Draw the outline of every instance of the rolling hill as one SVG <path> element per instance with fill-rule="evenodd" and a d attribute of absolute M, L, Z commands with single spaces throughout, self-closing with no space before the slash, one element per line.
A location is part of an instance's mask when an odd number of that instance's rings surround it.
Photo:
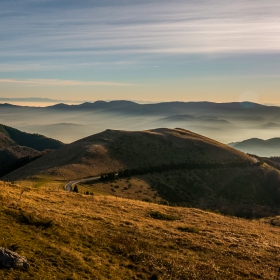
<path fill-rule="evenodd" d="M 63 146 L 62 142 L 40 135 L 36 134 L 32 134 L 26 133 L 10 127 L 4 125 L 0 125 L 0 177 L 48 153 L 52 150 L 56 149 Z"/>
<path fill-rule="evenodd" d="M 185 163 L 216 163 L 239 162 L 253 162 L 252 158 L 245 154 L 218 142 L 203 136 L 181 129 L 165 129 L 163 128 L 144 131 L 138 131 L 134 132 L 128 131 L 107 130 L 64 146 L 64 147 L 9 175 L 10 180 L 14 180 L 37 176 L 46 176 L 55 179 L 60 179 L 69 180 L 91 176 L 109 172 L 117 172 L 123 169 L 135 169 L 145 167 Z"/>

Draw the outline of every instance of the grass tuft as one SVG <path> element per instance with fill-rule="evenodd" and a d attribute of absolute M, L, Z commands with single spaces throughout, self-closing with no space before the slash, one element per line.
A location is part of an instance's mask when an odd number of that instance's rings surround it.
<path fill-rule="evenodd" d="M 176 228 L 178 229 L 178 230 L 183 232 L 194 233 L 199 233 L 200 231 L 199 229 L 195 227 L 183 226 L 184 227 L 180 226 Z"/>
<path fill-rule="evenodd" d="M 19 223 L 27 225 L 34 226 L 37 228 L 46 229 L 52 227 L 54 224 L 53 220 L 51 220 L 51 219 L 39 216 L 34 213 L 30 213 L 18 210 L 11 209 L 7 209 L 6 208 L 5 213 L 15 218 Z"/>
<path fill-rule="evenodd" d="M 179 220 L 179 217 L 174 216 L 162 213 L 163 212 L 155 211 L 151 211 L 150 213 L 149 211 L 149 216 L 155 219 L 162 220 Z"/>

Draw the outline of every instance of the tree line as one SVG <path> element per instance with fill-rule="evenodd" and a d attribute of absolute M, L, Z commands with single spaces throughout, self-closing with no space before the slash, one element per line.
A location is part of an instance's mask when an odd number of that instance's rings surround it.
<path fill-rule="evenodd" d="M 139 175 L 144 175 L 150 173 L 158 173 L 175 170 L 182 169 L 190 169 L 188 170 L 197 169 L 209 169 L 222 168 L 241 167 L 261 165 L 261 162 L 253 163 L 246 161 L 233 161 L 231 162 L 224 162 L 220 163 L 216 162 L 193 162 L 175 163 L 165 164 L 150 166 L 136 168 L 130 169 L 122 169 L 117 172 L 113 172 L 105 173 L 101 174 L 101 181 L 105 182 L 106 181 L 113 181 L 119 178 L 124 178 Z"/>

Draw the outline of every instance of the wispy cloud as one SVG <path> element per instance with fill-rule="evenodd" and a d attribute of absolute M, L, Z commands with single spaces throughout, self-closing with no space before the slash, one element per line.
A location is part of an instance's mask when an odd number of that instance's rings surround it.
<path fill-rule="evenodd" d="M 82 81 L 68 80 L 48 79 L 27 79 L 23 80 L 15 79 L 0 79 L 0 84 L 13 84 L 30 85 L 34 85 L 55 86 L 131 86 L 134 84 L 123 83 L 114 82 L 86 81 Z"/>
<path fill-rule="evenodd" d="M 87 1 L 79 7 L 68 5 L 63 1 L 57 1 L 64 7 L 63 11 L 53 6 L 46 9 L 37 4 L 34 12 L 28 10 L 29 6 L 19 5 L 18 11 L 0 18 L 1 29 L 0 33 L 1 41 L 0 51 L 12 55 L 17 55 L 17 53 L 38 54 L 76 55 L 132 53 L 149 53 L 153 54 L 172 53 L 176 54 L 185 53 L 198 53 L 263 52 L 280 52 L 280 2 L 273 0 L 242 0 L 232 1 L 224 0 L 178 1 L 144 1 L 140 3 L 115 6 L 112 1 L 106 1 L 106 5 L 97 6 Z M 0 11 L 6 10 L 1 8 L 4 4 L 0 3 Z"/>
<path fill-rule="evenodd" d="M 14 72 L 31 71 L 66 70 L 73 69 L 82 69 L 112 67 L 112 66 L 117 67 L 123 67 L 127 66 L 140 64 L 139 62 L 131 60 L 126 60 L 108 61 L 92 62 L 90 63 L 86 62 L 82 63 L 78 62 L 69 63 L 65 62 L 62 62 L 58 64 L 55 60 L 46 62 L 42 60 L 35 63 L 0 63 L 0 73 Z"/>
<path fill-rule="evenodd" d="M 277 99 L 280 70 L 279 62 L 280 52 L 280 0 L 174 0 L 170 1 L 154 0 L 82 0 L 18 0 L 0 1 L 0 93 L 11 96 L 14 94 L 23 97 L 33 92 L 39 96 L 44 93 L 48 95 L 55 94 L 46 87 L 65 87 L 66 90 L 52 90 L 61 94 L 69 95 L 71 91 L 69 87 L 73 86 L 80 93 L 79 98 L 85 99 L 89 97 L 110 99 L 116 98 L 129 99 L 192 99 L 197 92 L 203 100 L 218 98 L 230 100 L 225 96 L 233 92 L 232 85 L 236 86 L 235 90 L 255 89 L 259 81 L 259 90 L 263 92 L 264 98 Z M 91 86 L 103 86 L 100 90 L 92 91 Z M 112 87 L 128 87 L 117 91 Z"/>

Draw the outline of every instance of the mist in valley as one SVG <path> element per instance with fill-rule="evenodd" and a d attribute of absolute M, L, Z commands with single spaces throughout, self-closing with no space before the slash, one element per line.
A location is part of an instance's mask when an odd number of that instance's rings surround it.
<path fill-rule="evenodd" d="M 106 102 L 86 103 L 79 105 L 61 105 L 42 107 L 15 106 L 4 104 L 0 104 L 0 115 L 1 123 L 31 133 L 38 133 L 68 143 L 108 129 L 125 130 L 133 130 L 131 131 L 150 129 L 161 127 L 171 128 L 180 127 L 206 136 L 226 144 L 239 142 L 248 139 L 253 138 L 268 139 L 280 136 L 280 108 L 260 105 L 252 103 L 248 108 L 240 103 L 226 103 L 192 102 L 187 103 L 179 102 L 174 102 L 154 104 L 138 104 L 133 102 L 123 101 L 115 101 L 113 102 Z M 280 151 L 277 145 L 272 147 L 270 144 L 269 153 L 264 149 L 261 156 L 280 156 Z M 249 143 L 248 142 L 246 147 L 235 147 L 248 152 L 258 154 L 260 147 Z"/>

